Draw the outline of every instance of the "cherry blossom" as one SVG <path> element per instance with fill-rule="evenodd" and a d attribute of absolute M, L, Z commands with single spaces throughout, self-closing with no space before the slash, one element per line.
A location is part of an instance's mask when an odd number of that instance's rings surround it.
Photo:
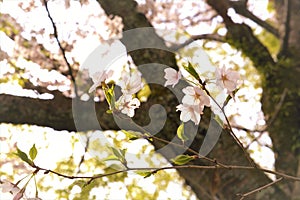
<path fill-rule="evenodd" d="M 181 73 L 179 70 L 178 73 L 175 69 L 169 68 L 167 68 L 164 70 L 165 74 L 164 78 L 166 79 L 165 85 L 164 86 L 172 85 L 173 88 L 178 82 L 181 78 Z"/>
<path fill-rule="evenodd" d="M 103 70 L 99 71 L 98 71 L 93 74 L 92 75 L 91 77 L 94 84 L 93 84 L 89 90 L 89 94 L 90 93 L 93 91 L 104 82 L 109 78 L 112 76 L 113 72 L 112 70 L 107 71 Z"/>
<path fill-rule="evenodd" d="M 205 106 L 199 105 L 193 105 L 185 104 L 181 104 L 176 107 L 178 109 L 175 111 L 181 111 L 180 118 L 181 121 L 186 122 L 190 120 L 194 122 L 195 124 L 196 125 L 200 123 L 201 116 L 199 115 L 201 114 L 204 107 Z"/>
<path fill-rule="evenodd" d="M 184 104 L 195 105 L 206 106 L 210 106 L 210 99 L 208 95 L 203 90 L 198 87 L 188 86 L 182 90 L 185 95 L 182 100 L 182 101 Z"/>
<path fill-rule="evenodd" d="M 142 89 L 143 85 L 142 81 L 141 76 L 138 72 L 133 72 L 132 71 L 131 76 L 128 72 L 124 71 L 122 73 L 120 82 L 118 84 L 121 88 L 123 94 L 130 95 L 137 93 L 138 91 Z"/>
<path fill-rule="evenodd" d="M 140 104 L 140 101 L 136 98 L 132 98 L 132 95 L 122 95 L 116 103 L 116 106 L 118 110 L 119 110 L 124 114 L 128 115 L 129 117 L 133 117 L 134 115 L 134 109 L 139 108 Z"/>
<path fill-rule="evenodd" d="M 3 180 L 3 182 L 0 186 L 1 189 L 3 193 L 8 193 L 8 192 L 12 194 L 14 196 L 13 200 L 18 200 L 22 198 L 23 196 L 24 190 L 22 190 L 16 186 L 12 183 L 6 180 Z"/>
<path fill-rule="evenodd" d="M 224 65 L 222 68 L 217 68 L 215 72 L 215 75 L 217 80 L 216 84 L 220 87 L 226 89 L 227 89 L 228 93 L 232 93 L 237 87 L 238 83 L 238 81 L 240 78 L 240 77 L 239 73 L 230 69 L 226 69 Z"/>

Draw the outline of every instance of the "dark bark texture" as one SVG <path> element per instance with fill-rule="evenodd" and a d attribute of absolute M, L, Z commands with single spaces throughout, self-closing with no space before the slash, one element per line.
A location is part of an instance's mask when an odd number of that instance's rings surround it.
<path fill-rule="evenodd" d="M 275 62 L 267 49 L 256 37 L 248 25 L 234 23 L 227 14 L 227 9 L 235 6 L 227 0 L 207 0 L 208 4 L 221 16 L 228 30 L 226 37 L 227 42 L 243 52 L 245 56 L 249 57 L 262 75 L 264 92 L 262 102 L 264 111 L 269 125 L 268 129 L 273 141 L 274 150 L 276 154 L 276 170 L 300 177 L 300 121 L 299 117 L 300 109 L 300 98 L 299 87 L 300 67 L 298 58 L 300 47 L 300 35 L 299 16 L 300 4 L 298 0 L 278 0 L 274 2 L 278 12 L 285 16 L 279 16 L 279 33 L 282 44 L 282 50 Z M 108 108 L 106 103 L 83 102 L 68 98 L 58 92 L 54 92 L 54 99 L 44 100 L 0 94 L 0 122 L 19 124 L 30 124 L 51 127 L 57 130 L 82 131 L 97 129 L 106 129 L 118 130 L 122 128 L 135 129 L 126 121 L 119 121 L 110 114 L 105 113 Z M 270 182 L 269 178 L 259 170 L 254 171 L 219 169 L 212 170 L 190 169 L 182 169 L 178 172 L 186 180 L 186 184 L 190 186 L 199 199 L 238 199 L 236 194 L 250 191 Z M 180 122 L 178 113 L 174 109 L 178 102 L 175 96 L 166 88 L 156 85 L 150 85 L 152 93 L 148 101 L 141 106 L 133 119 L 135 123 L 145 126 L 151 123 L 148 113 L 152 105 L 159 104 L 165 108 L 168 117 L 165 124 L 156 136 L 166 140 L 176 139 L 176 130 Z M 138 12 L 136 2 L 132 0 L 97 0 L 107 15 L 117 15 L 123 18 L 124 31 L 142 27 L 151 27 L 151 24 L 144 15 Z M 226 164 L 250 165 L 241 149 L 227 132 L 223 131 L 217 144 L 208 156 Z M 166 65 L 178 69 L 174 54 L 167 51 L 154 49 L 143 49 L 129 52 L 137 66 L 150 63 L 157 63 Z M 300 186 L 298 182 L 283 181 L 259 193 L 254 194 L 247 199 L 299 199 Z M 198 129 L 197 135 L 190 147 L 198 151 L 208 128 L 211 112 L 205 109 L 205 113 Z M 162 49 L 167 49 L 162 38 L 153 32 L 148 42 Z M 161 153 L 168 159 L 173 158 L 178 152 L 178 147 L 168 145 L 167 149 Z M 153 143 L 157 151 L 167 145 L 154 139 Z M 135 35 L 136 46 L 143 42 L 145 35 Z M 210 164 L 201 160 L 196 160 L 193 164 Z M 130 49 L 128 41 L 123 39 L 124 45 Z M 159 119 L 159 112 L 154 109 L 155 117 Z M 276 31 L 269 27 L 270 31 Z M 84 121 L 88 123 L 80 123 Z"/>

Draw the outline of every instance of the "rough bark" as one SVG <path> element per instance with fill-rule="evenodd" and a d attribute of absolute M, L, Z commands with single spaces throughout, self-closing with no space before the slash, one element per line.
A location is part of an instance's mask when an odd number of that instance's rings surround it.
<path fill-rule="evenodd" d="M 227 15 L 228 1 L 207 0 L 207 2 L 222 16 L 228 29 L 228 42 L 244 52 L 246 56 L 250 57 L 263 75 L 265 80 L 263 105 L 266 113 L 272 119 L 273 112 L 280 99 L 284 88 L 288 88 L 289 92 L 285 98 L 284 102 L 280 109 L 286 110 L 278 114 L 275 121 L 269 129 L 274 143 L 274 148 L 277 155 L 276 167 L 280 170 L 295 175 L 298 169 L 297 152 L 297 140 L 299 140 L 299 106 L 295 103 L 299 102 L 298 85 L 291 84 L 297 83 L 295 74 L 299 72 L 299 65 L 294 57 L 289 57 L 294 61 L 287 65 L 288 59 L 275 63 L 267 50 L 256 38 L 249 27 L 244 24 L 234 24 Z M 119 129 L 112 116 L 106 113 L 107 103 L 78 102 L 57 93 L 53 100 L 44 100 L 13 96 L 4 94 L 0 95 L 0 121 L 17 124 L 31 124 L 51 127 L 57 130 L 81 131 L 95 129 L 99 129 L 99 123 L 102 129 Z M 199 199 L 237 199 L 236 194 L 247 192 L 269 182 L 268 178 L 260 171 L 222 170 L 198 170 L 187 169 L 178 171 L 191 187 Z M 163 128 L 156 136 L 170 141 L 175 137 L 177 128 L 179 124 L 179 117 L 174 108 L 178 103 L 174 95 L 170 91 L 163 87 L 151 85 L 152 94 L 147 103 L 142 104 L 135 116 L 134 121 L 143 126 L 151 123 L 147 113 L 152 104 L 163 105 L 169 116 Z M 107 14 L 122 16 L 125 30 L 141 27 L 147 27 L 151 26 L 145 16 L 137 12 L 135 2 L 131 0 L 116 1 L 104 0 L 98 0 L 100 4 Z M 229 164 L 247 165 L 248 163 L 243 153 L 232 138 L 224 131 L 214 150 L 208 156 Z M 130 53 L 137 65 L 152 63 L 158 63 L 177 68 L 173 53 L 160 50 L 147 49 L 131 52 Z M 284 199 L 296 194 L 297 184 L 284 182 L 279 187 L 275 186 L 252 196 L 253 199 Z M 203 140 L 210 118 L 210 113 L 206 110 L 206 114 L 201 123 L 200 127 L 191 147 L 198 150 Z M 163 155 L 168 159 L 176 156 L 177 148 L 170 147 Z M 154 45 L 164 46 L 163 40 L 153 33 L 154 40 L 149 42 L 158 43 Z M 166 145 L 154 140 L 155 147 L 159 149 Z M 136 36 L 137 44 L 139 40 L 144 40 L 143 35 Z M 208 164 L 198 160 L 194 164 Z M 98 118 L 95 122 L 94 112 Z M 83 121 L 88 122 L 85 124 L 79 123 Z M 129 124 L 124 121 L 123 125 Z M 122 40 L 126 46 L 126 41 Z"/>
<path fill-rule="evenodd" d="M 225 11 L 230 7 L 230 1 L 224 1 L 208 0 L 207 2 L 221 15 L 228 30 L 227 38 L 229 43 L 242 51 L 248 57 L 253 61 L 254 65 L 261 73 L 263 81 L 263 94 L 262 103 L 264 112 L 267 118 L 268 130 L 273 141 L 273 145 L 276 156 L 276 169 L 296 176 L 300 176 L 299 165 L 299 140 L 300 136 L 299 103 L 299 82 L 297 78 L 300 74 L 298 57 L 299 53 L 297 53 L 300 47 L 299 42 L 300 37 L 299 24 L 299 15 L 300 3 L 296 0 L 282 0 L 275 1 L 275 6 L 277 11 L 280 30 L 281 50 L 278 56 L 278 61 L 274 62 L 268 51 L 256 38 L 253 34 L 250 28 L 243 24 L 234 24 Z M 295 182 L 284 182 L 278 184 L 281 189 L 286 194 L 279 196 L 276 190 L 271 199 L 281 199 L 285 198 L 292 199 L 297 199 L 299 196 L 299 183 Z"/>

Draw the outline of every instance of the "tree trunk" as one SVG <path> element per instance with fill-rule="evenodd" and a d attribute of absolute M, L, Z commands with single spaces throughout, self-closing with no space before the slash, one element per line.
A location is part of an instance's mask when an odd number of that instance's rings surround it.
<path fill-rule="evenodd" d="M 245 55 L 251 58 L 257 68 L 262 75 L 264 82 L 263 88 L 264 90 L 262 104 L 269 125 L 268 129 L 273 141 L 274 150 L 276 154 L 276 169 L 300 177 L 299 152 L 300 127 L 299 115 L 300 107 L 298 103 L 300 99 L 299 89 L 300 85 L 297 79 L 300 74 L 299 62 L 297 56 L 300 49 L 299 38 L 299 29 L 298 22 L 300 16 L 296 14 L 300 9 L 298 0 L 288 0 L 290 6 L 285 6 L 291 10 L 288 20 L 290 25 L 287 38 L 285 33 L 286 27 L 281 32 L 283 47 L 277 62 L 273 60 L 268 51 L 253 34 L 251 29 L 246 24 L 234 24 L 227 15 L 227 10 L 230 6 L 227 0 L 206 0 L 223 18 L 228 30 L 227 39 L 230 44 L 243 51 Z M 81 131 L 95 129 L 109 129 L 118 130 L 119 128 L 113 117 L 105 112 L 108 108 L 106 103 L 80 102 L 65 97 L 59 93 L 55 93 L 55 98 L 51 100 L 44 100 L 0 94 L 0 121 L 17 124 L 31 124 L 51 127 L 58 130 Z M 209 170 L 195 169 L 182 169 L 178 171 L 195 193 L 199 199 L 238 199 L 236 193 L 246 193 L 271 181 L 260 171 L 251 171 L 220 169 Z M 152 94 L 147 103 L 143 103 L 133 119 L 137 124 L 146 125 L 150 120 L 146 113 L 153 104 L 163 105 L 167 112 L 168 118 L 163 128 L 156 136 L 166 140 L 171 140 L 176 137 L 176 130 L 179 124 L 179 117 L 174 108 L 178 103 L 177 99 L 170 91 L 163 87 L 151 85 Z M 132 0 L 113 1 L 109 0 L 97 0 L 108 15 L 118 15 L 122 17 L 126 30 L 142 27 L 152 26 L 144 15 L 136 11 L 136 3 Z M 223 131 L 217 144 L 208 156 L 226 164 L 249 165 L 244 154 L 233 139 L 227 132 Z M 277 184 L 259 193 L 252 195 L 250 199 L 295 199 L 299 196 L 299 182 L 284 181 Z M 150 63 L 158 63 L 177 68 L 174 55 L 168 51 L 149 49 L 130 52 L 134 62 L 138 65 Z M 205 109 L 205 115 L 202 119 L 198 133 L 190 147 L 198 151 L 207 130 L 211 113 Z M 177 148 L 168 145 L 168 151 L 161 152 L 168 159 L 173 158 L 178 152 Z M 155 45 L 165 46 L 163 40 L 153 33 L 152 37 Z M 154 145 L 158 150 L 166 145 L 154 139 Z M 137 44 L 146 38 L 142 36 L 136 36 Z M 202 160 L 196 160 L 194 164 L 210 164 Z M 78 128 L 79 121 L 85 121 L 90 123 L 82 124 Z M 281 1 L 277 0 L 275 5 L 280 5 Z M 276 8 L 281 12 L 282 5 Z M 97 121 L 94 115 L 96 110 Z M 126 46 L 126 41 L 122 40 Z"/>

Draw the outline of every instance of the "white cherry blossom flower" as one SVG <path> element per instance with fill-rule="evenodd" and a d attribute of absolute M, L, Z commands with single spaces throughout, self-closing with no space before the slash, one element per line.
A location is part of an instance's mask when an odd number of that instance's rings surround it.
<path fill-rule="evenodd" d="M 217 68 L 215 72 L 216 80 L 217 80 L 216 84 L 220 87 L 224 89 L 227 89 L 228 93 L 232 93 L 237 87 L 238 83 L 238 81 L 240 78 L 240 77 L 239 73 L 230 69 L 226 69 L 224 65 L 222 68 Z"/>
<path fill-rule="evenodd" d="M 24 193 L 25 189 L 20 189 L 20 188 L 16 186 L 12 183 L 6 180 L 3 180 L 1 184 L 0 183 L 0 187 L 3 193 L 10 193 L 14 196 L 13 199 L 14 200 L 18 200 L 22 198 Z"/>
<path fill-rule="evenodd" d="M 177 84 L 181 78 L 181 73 L 179 70 L 178 73 L 175 69 L 169 68 L 167 68 L 164 70 L 165 74 L 164 78 L 166 79 L 165 85 L 164 85 L 165 87 L 169 85 L 172 85 L 173 89 L 174 87 Z"/>
<path fill-rule="evenodd" d="M 177 109 L 176 111 L 180 110 L 181 111 L 180 118 L 181 121 L 186 122 L 190 120 L 194 122 L 195 124 L 196 125 L 200 123 L 201 116 L 204 106 L 200 105 L 193 105 L 185 104 L 181 104 L 176 107 Z"/>
<path fill-rule="evenodd" d="M 116 105 L 117 109 L 121 111 L 124 114 L 128 115 L 129 117 L 133 117 L 135 113 L 134 114 L 134 110 L 140 106 L 140 101 L 136 98 L 132 98 L 132 95 L 122 95 L 116 103 Z"/>
<path fill-rule="evenodd" d="M 103 70 L 99 71 L 98 71 L 91 75 L 92 80 L 94 84 L 93 84 L 89 90 L 89 93 L 93 92 L 94 90 L 109 78 L 112 76 L 113 72 L 112 70 L 107 71 Z"/>
<path fill-rule="evenodd" d="M 142 81 L 141 76 L 138 72 L 133 72 L 132 71 L 131 76 L 128 72 L 124 71 L 122 73 L 120 82 L 118 84 L 121 88 L 123 94 L 127 95 L 131 95 L 136 93 L 140 90 L 142 89 L 143 85 Z"/>
<path fill-rule="evenodd" d="M 9 192 L 13 194 L 14 195 L 16 195 L 20 190 L 20 188 L 19 188 L 12 183 L 6 180 L 1 181 L 3 182 L 0 186 L 1 189 L 3 193 L 5 193 Z"/>
<path fill-rule="evenodd" d="M 203 90 L 198 87 L 188 86 L 182 90 L 185 95 L 182 100 L 183 103 L 186 104 L 193 105 L 206 106 L 210 106 L 210 99 L 208 95 Z"/>

